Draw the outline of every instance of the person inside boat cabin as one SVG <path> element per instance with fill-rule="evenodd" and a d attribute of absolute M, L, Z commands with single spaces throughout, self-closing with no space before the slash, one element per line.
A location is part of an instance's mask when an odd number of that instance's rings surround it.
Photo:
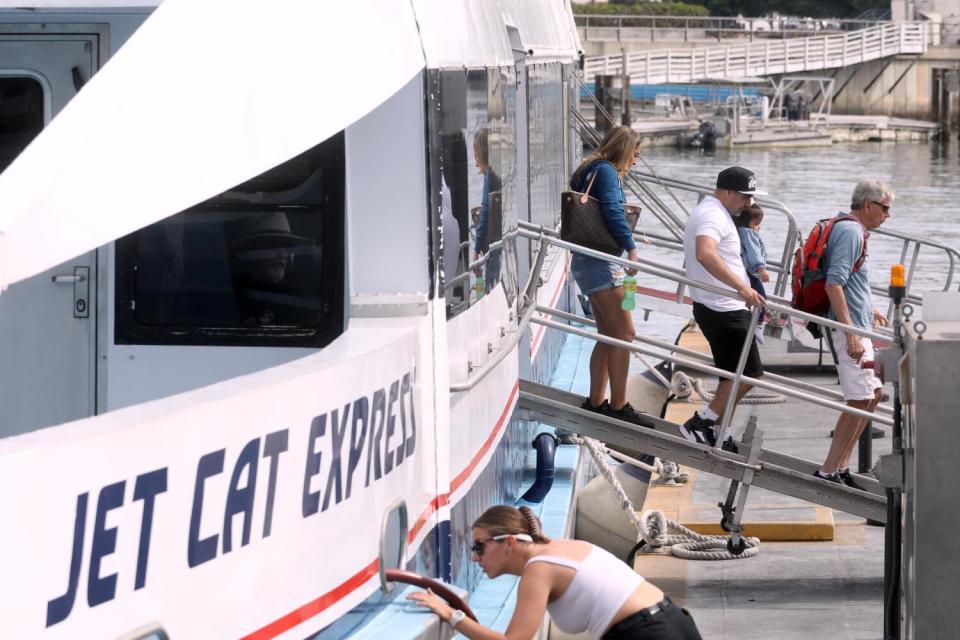
<path fill-rule="evenodd" d="M 636 244 L 624 212 L 625 199 L 620 178 L 632 166 L 639 151 L 639 134 L 625 125 L 611 128 L 597 149 L 586 157 L 570 178 L 570 186 L 575 192 L 586 192 L 598 200 L 610 235 L 619 243 L 629 260 L 636 261 L 638 257 Z M 635 275 L 635 270 L 575 252 L 571 264 L 571 271 L 582 294 L 588 296 L 599 334 L 627 342 L 634 342 L 635 332 L 631 312 L 622 308 L 624 274 Z M 583 403 L 584 408 L 649 427 L 649 422 L 627 402 L 626 391 L 630 354 L 627 350 L 596 342 L 590 358 L 590 393 Z M 609 400 L 605 399 L 609 385 Z"/>
<path fill-rule="evenodd" d="M 541 626 L 545 611 L 549 612 L 555 625 L 568 634 L 588 633 L 591 640 L 699 640 L 701 636 L 690 613 L 676 604 L 659 589 L 607 551 L 588 542 L 568 539 L 551 539 L 543 533 L 539 520 L 528 507 L 494 506 L 483 513 L 473 524 L 471 549 L 473 558 L 491 579 L 505 574 L 520 576 L 515 610 L 505 633 L 494 631 L 469 618 L 429 590 L 412 593 L 408 598 L 434 612 L 457 633 L 473 640 L 526 640 L 534 637 Z"/>
<path fill-rule="evenodd" d="M 753 204 L 753 195 L 767 195 L 757 189 L 755 175 L 745 168 L 734 166 L 719 172 L 714 193 L 706 196 L 691 211 L 685 230 L 683 243 L 687 278 L 735 293 L 741 299 L 695 287 L 690 288 L 694 318 L 710 346 L 716 367 L 731 372 L 736 372 L 742 346 L 747 339 L 751 342 L 744 372 L 745 377 L 759 377 L 763 372 L 759 352 L 754 335 L 749 330 L 752 315 L 747 306 L 765 305 L 766 300 L 751 287 L 741 256 L 740 238 L 734 220 L 747 207 Z M 713 426 L 725 410 L 732 387 L 731 379 L 720 380 L 715 397 L 680 427 L 680 434 L 688 440 L 714 447 L 718 438 Z M 734 402 L 738 403 L 753 386 L 741 381 Z M 726 450 L 737 451 L 731 437 L 722 445 Z"/>
<path fill-rule="evenodd" d="M 231 246 L 231 267 L 240 318 L 244 325 L 263 326 L 295 324 L 309 321 L 317 314 L 316 310 L 304 307 L 302 303 L 302 294 L 297 289 L 291 276 L 292 259 L 297 247 L 305 247 L 313 244 L 310 239 L 292 233 L 288 217 L 282 211 L 266 214 L 257 214 L 245 217 L 236 223 L 241 227 L 239 237 Z"/>
<path fill-rule="evenodd" d="M 824 249 L 823 259 L 826 276 L 825 291 L 830 303 L 828 318 L 866 330 L 889 324 L 887 318 L 872 305 L 868 263 L 865 258 L 858 269 L 854 267 L 866 250 L 866 236 L 870 230 L 877 228 L 887 220 L 895 197 L 892 189 L 880 180 L 866 179 L 858 182 L 853 191 L 849 215 L 855 220 L 833 226 Z M 874 354 L 872 339 L 832 328 L 827 334 L 836 359 L 841 390 L 848 406 L 870 412 L 879 404 L 882 396 L 882 384 L 872 368 L 862 368 L 861 362 L 873 360 Z M 825 480 L 860 489 L 849 470 L 849 460 L 861 434 L 867 425 L 867 419 L 841 412 L 836 424 L 827 458 L 814 475 Z"/>

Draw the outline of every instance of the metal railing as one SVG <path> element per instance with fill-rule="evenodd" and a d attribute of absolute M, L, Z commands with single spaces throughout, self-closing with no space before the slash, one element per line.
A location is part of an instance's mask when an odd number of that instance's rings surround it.
<path fill-rule="evenodd" d="M 596 75 L 629 75 L 632 82 L 650 84 L 695 82 L 708 79 L 733 79 L 843 67 L 899 54 L 923 54 L 930 41 L 929 22 L 902 22 L 884 24 L 856 31 L 832 35 L 711 47 L 637 51 L 629 53 L 586 58 L 583 73 L 588 79 Z"/>
<path fill-rule="evenodd" d="M 519 318 L 516 327 L 509 330 L 510 334 L 504 343 L 496 347 L 491 344 L 487 344 L 487 352 L 495 355 L 483 364 L 467 361 L 468 377 L 464 382 L 449 385 L 450 393 L 458 393 L 471 390 L 491 372 L 510 354 L 519 343 L 525 330 L 530 323 L 537 306 L 536 301 L 537 290 L 540 285 L 540 277 L 543 265 L 547 252 L 547 243 L 544 239 L 535 250 L 535 255 L 528 279 L 524 287 L 522 294 L 518 296 L 516 301 Z M 520 235 L 518 230 L 510 235 Z M 515 317 L 511 313 L 511 320 Z"/>
<path fill-rule="evenodd" d="M 746 18 L 702 16 L 625 15 L 575 14 L 574 19 L 583 41 L 637 41 L 646 42 L 693 41 L 733 39 L 782 39 L 841 33 L 889 24 L 889 21 L 836 19 L 825 20 L 810 18 Z"/>
<path fill-rule="evenodd" d="M 630 351 L 671 361 L 681 366 L 733 381 L 732 397 L 736 392 L 736 387 L 743 383 L 743 371 L 759 316 L 758 309 L 754 309 L 738 362 L 737 371 L 733 373 L 705 364 L 701 358 L 696 360 L 675 356 L 680 350 L 673 346 L 657 351 L 628 342 L 584 330 L 551 320 L 542 319 L 531 316 L 530 322 L 572 333 Z M 736 300 L 741 300 L 734 292 L 694 280 L 647 260 L 630 261 L 561 240 L 547 233 L 536 232 L 521 228 L 518 235 L 545 243 L 550 243 L 573 252 L 634 269 L 638 271 Z M 751 378 L 746 383 L 752 386 L 782 394 L 888 426 L 893 426 L 893 419 L 876 412 L 872 413 L 851 407 L 840 401 L 832 400 L 826 390 L 819 389 L 814 393 L 808 393 L 809 385 L 804 389 L 796 388 L 791 379 L 777 375 L 778 382 L 770 382 L 767 373 L 761 378 Z M 889 335 L 845 324 L 796 310 L 787 305 L 768 301 L 767 308 L 781 314 L 878 341 L 889 341 Z M 720 425 L 718 446 L 728 429 L 734 403 L 729 403 Z M 639 341 L 655 344 L 651 339 L 645 338 Z M 558 310 L 541 310 L 556 315 Z"/>

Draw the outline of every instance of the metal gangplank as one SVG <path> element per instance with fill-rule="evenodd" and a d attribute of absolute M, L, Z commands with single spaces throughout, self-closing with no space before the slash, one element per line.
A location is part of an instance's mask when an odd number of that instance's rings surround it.
<path fill-rule="evenodd" d="M 749 486 L 757 487 L 877 521 L 886 521 L 886 500 L 879 482 L 866 476 L 856 477 L 863 491 L 817 479 L 812 474 L 821 466 L 817 463 L 762 448 L 762 438 L 758 437 L 759 431 L 746 430 L 744 439 L 737 443 L 739 450 L 737 454 L 688 441 L 680 436 L 677 424 L 649 415 L 647 426 L 640 426 L 581 408 L 582 396 L 530 381 L 521 379 L 519 404 L 523 418 L 538 421 L 588 437 L 594 438 L 629 455 L 644 453 L 667 459 Z"/>
<path fill-rule="evenodd" d="M 876 481 L 860 476 L 866 490 L 862 491 L 816 478 L 812 473 L 819 467 L 816 463 L 762 449 L 763 436 L 754 416 L 749 420 L 737 454 L 689 442 L 680 436 L 677 425 L 651 416 L 644 427 L 581 409 L 582 397 L 521 380 L 520 408 L 529 412 L 527 417 L 594 438 L 625 451 L 661 456 L 731 480 L 726 500 L 720 504 L 722 515 L 721 526 L 731 534 L 726 548 L 736 555 L 745 549 L 741 523 L 749 490 L 754 486 L 879 521 L 885 521 L 887 508 L 885 495 Z M 711 366 L 685 348 L 638 334 L 631 343 L 548 318 L 579 322 L 577 317 L 560 310 L 537 305 L 529 287 L 521 320 L 578 335 L 643 355 L 669 360 L 677 365 L 732 381 L 729 396 L 736 397 L 740 383 L 779 393 L 873 421 L 876 425 L 895 426 L 896 415 L 890 407 L 880 404 L 873 413 L 849 406 L 836 398 L 837 392 L 785 377 L 768 374 L 745 381 L 743 373 L 760 309 L 754 306 L 736 369 L 733 373 Z M 522 224 L 516 234 L 537 242 L 538 263 L 548 244 L 643 272 L 683 286 L 700 288 L 720 295 L 737 298 L 736 293 L 692 280 L 676 271 L 642 258 L 634 262 L 563 241 L 546 229 L 532 230 Z M 888 341 L 891 337 L 803 312 L 768 300 L 766 308 L 773 312 L 837 329 L 874 340 Z M 718 422 L 717 442 L 722 443 L 731 431 L 734 403 L 729 402 Z M 895 328 L 899 321 L 899 305 L 895 318 Z"/>

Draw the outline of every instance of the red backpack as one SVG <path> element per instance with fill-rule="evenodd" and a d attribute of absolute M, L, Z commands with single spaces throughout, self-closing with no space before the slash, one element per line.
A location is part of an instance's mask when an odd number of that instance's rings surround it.
<path fill-rule="evenodd" d="M 792 271 L 792 307 L 798 310 L 817 315 L 826 315 L 830 305 L 825 289 L 826 274 L 822 267 L 822 261 L 828 240 L 834 224 L 845 221 L 856 221 L 857 219 L 849 214 L 819 220 L 811 231 L 802 247 L 798 249 L 795 255 Z M 854 273 L 860 269 L 867 256 L 867 233 L 864 229 L 860 256 L 853 266 Z"/>

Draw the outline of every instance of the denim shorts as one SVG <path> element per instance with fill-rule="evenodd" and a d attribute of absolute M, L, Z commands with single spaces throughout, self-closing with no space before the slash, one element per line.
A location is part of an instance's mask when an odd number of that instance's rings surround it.
<path fill-rule="evenodd" d="M 603 290 L 623 285 L 624 271 L 622 266 L 576 253 L 572 258 L 571 267 L 572 273 L 581 293 L 588 296 Z"/>

